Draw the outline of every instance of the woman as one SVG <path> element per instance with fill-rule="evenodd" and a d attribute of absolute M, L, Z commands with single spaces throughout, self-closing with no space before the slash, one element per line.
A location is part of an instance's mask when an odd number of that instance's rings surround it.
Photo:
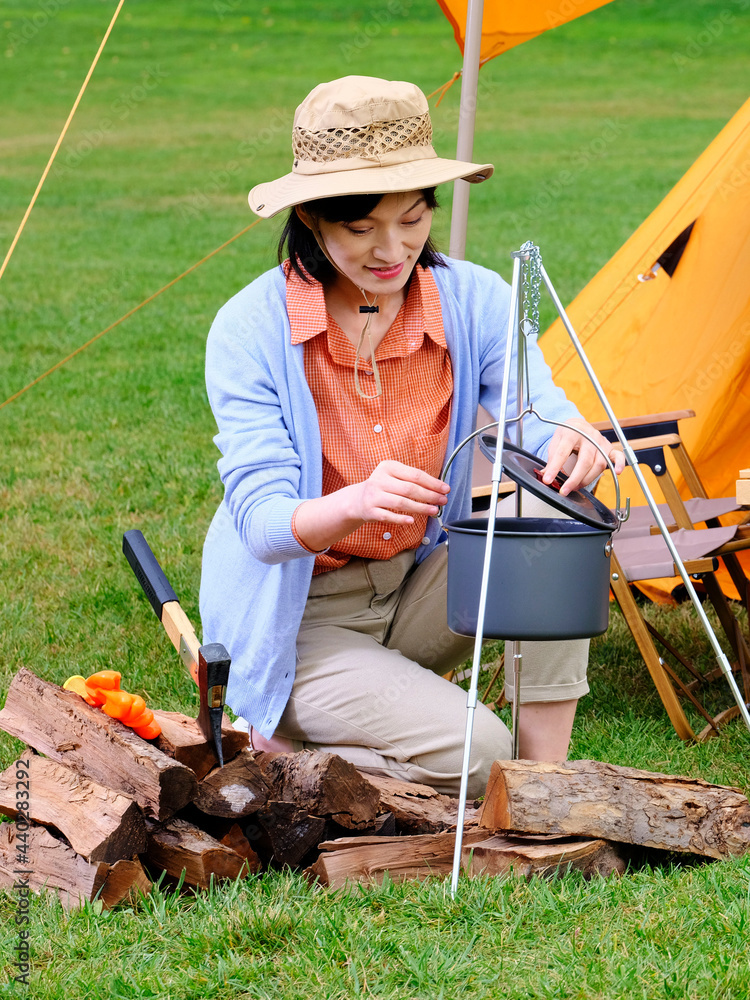
<path fill-rule="evenodd" d="M 432 147 L 427 101 L 413 84 L 352 76 L 316 87 L 296 111 L 293 130 L 293 172 L 250 191 L 250 207 L 265 218 L 290 210 L 279 249 L 288 248 L 289 261 L 259 277 L 220 310 L 208 339 L 206 384 L 218 427 L 219 469 L 226 493 L 207 534 L 200 602 L 205 641 L 223 641 L 233 659 L 227 702 L 250 725 L 253 746 L 330 749 L 364 768 L 458 792 L 465 719 L 465 693 L 441 676 L 469 656 L 474 641 L 448 631 L 445 605 L 446 549 L 437 514 L 452 522 L 470 513 L 471 448 L 462 449 L 446 485 L 439 477 L 444 458 L 473 428 L 479 402 L 496 416 L 500 398 L 509 289 L 495 272 L 439 256 L 429 239 L 436 185 L 461 177 L 477 183 L 491 176 L 493 167 L 438 158 Z M 565 758 L 577 700 L 586 690 L 586 643 L 525 643 L 520 730 L 522 757 Z M 548 454 L 544 477 L 549 483 L 572 455 L 569 490 L 600 475 L 605 460 L 575 429 L 592 430 L 552 381 L 539 351 L 532 343 L 528 357 L 532 397 L 542 414 L 574 425 L 552 435 L 533 417 L 525 425 L 525 447 Z M 508 730 L 490 710 L 477 706 L 469 794 L 482 793 L 492 760 L 511 755 Z"/>

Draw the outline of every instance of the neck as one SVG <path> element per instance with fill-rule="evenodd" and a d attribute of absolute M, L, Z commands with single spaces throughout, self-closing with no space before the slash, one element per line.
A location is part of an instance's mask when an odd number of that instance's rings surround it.
<path fill-rule="evenodd" d="M 333 306 L 354 314 L 359 314 L 360 306 L 373 302 L 377 295 L 377 304 L 381 313 L 396 313 L 404 302 L 408 294 L 411 276 L 402 288 L 394 292 L 387 294 L 373 290 L 364 292 L 349 279 L 339 274 L 331 283 L 325 285 L 324 292 L 329 309 Z"/>

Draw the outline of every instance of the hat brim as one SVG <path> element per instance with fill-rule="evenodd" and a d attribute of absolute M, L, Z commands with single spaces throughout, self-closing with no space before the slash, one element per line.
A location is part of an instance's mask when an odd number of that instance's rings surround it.
<path fill-rule="evenodd" d="M 292 206 L 323 198 L 360 194 L 377 194 L 398 193 L 429 188 L 458 179 L 464 179 L 472 183 L 478 183 L 490 177 L 495 170 L 492 164 L 477 164 L 435 157 L 431 157 L 384 166 L 376 166 L 351 170 L 341 170 L 311 175 L 303 175 L 292 172 L 274 181 L 257 185 L 249 192 L 248 201 L 252 211 L 263 218 L 269 218 Z"/>

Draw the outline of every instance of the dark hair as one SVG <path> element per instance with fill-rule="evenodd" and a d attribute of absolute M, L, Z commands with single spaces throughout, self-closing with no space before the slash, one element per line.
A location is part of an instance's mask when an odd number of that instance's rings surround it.
<path fill-rule="evenodd" d="M 332 280 L 336 273 L 330 262 L 323 253 L 313 233 L 292 208 L 280 237 L 278 247 L 278 258 L 280 265 L 288 255 L 292 269 L 305 281 L 309 282 L 308 275 L 324 284 Z M 385 194 L 366 194 L 333 197 L 307 202 L 302 207 L 311 215 L 330 223 L 358 221 L 366 217 L 383 198 Z M 447 266 L 430 237 L 425 244 L 417 262 L 425 268 Z M 427 207 L 434 210 L 438 205 L 434 187 L 422 190 Z"/>

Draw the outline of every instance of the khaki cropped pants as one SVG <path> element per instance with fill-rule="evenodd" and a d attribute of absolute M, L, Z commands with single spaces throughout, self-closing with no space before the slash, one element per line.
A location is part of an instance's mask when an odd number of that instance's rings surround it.
<path fill-rule="evenodd" d="M 413 550 L 387 561 L 354 559 L 340 569 L 313 577 L 298 637 L 296 677 L 292 693 L 276 732 L 294 741 L 296 748 L 320 749 L 338 754 L 362 769 L 429 785 L 446 794 L 459 794 L 466 720 L 466 691 L 441 676 L 471 657 L 475 639 L 454 634 L 447 627 L 447 547 L 441 544 L 417 567 Z M 551 642 L 524 642 L 520 703 L 576 699 L 587 693 L 588 639 Z M 511 736 L 503 722 L 481 702 L 476 705 L 470 767 L 469 796 L 483 795 L 493 760 L 511 757 Z M 506 695 L 512 700 L 513 692 L 506 682 Z"/>

